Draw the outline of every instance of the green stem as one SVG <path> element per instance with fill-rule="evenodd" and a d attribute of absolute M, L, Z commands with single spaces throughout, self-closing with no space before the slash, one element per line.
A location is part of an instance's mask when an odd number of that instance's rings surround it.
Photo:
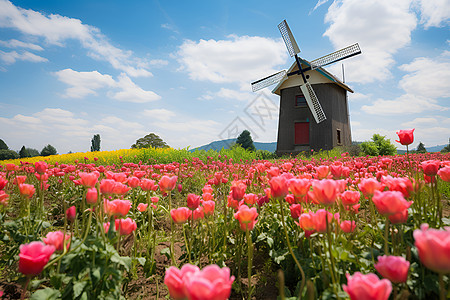
<path fill-rule="evenodd" d="M 300 300 L 302 296 L 302 292 L 306 282 L 305 275 L 305 274 L 292 249 L 287 230 L 287 226 L 286 226 L 284 213 L 283 204 L 283 200 L 279 199 L 281 213 L 281 217 L 284 230 L 285 236 L 289 250 L 289 251 L 295 262 L 300 271 L 301 275 L 302 276 L 300 289 L 299 294 L 299 298 Z"/>
<path fill-rule="evenodd" d="M 330 271 L 333 283 L 333 288 L 334 292 L 338 299 L 339 299 L 339 297 L 336 289 L 337 281 L 335 269 L 335 266 L 334 257 L 332 253 L 332 249 L 331 230 L 330 225 L 328 221 L 328 212 L 326 209 L 326 217 L 325 215 L 326 221 L 327 235 L 328 245 L 328 249 L 330 257 L 330 263 L 331 261 L 330 267 Z"/>
<path fill-rule="evenodd" d="M 177 266 L 174 253 L 174 242 L 175 244 L 174 237 L 174 229 L 173 227 L 174 223 L 172 218 L 170 218 L 171 236 L 170 248 L 171 262 L 173 266 Z M 169 201 L 169 214 L 171 210 L 172 209 L 171 196 L 171 191 L 168 191 Z"/>
<path fill-rule="evenodd" d="M 440 294 L 440 300 L 445 300 L 446 294 L 446 292 L 443 278 L 443 274 L 441 273 L 439 273 L 439 278 Z"/>
<path fill-rule="evenodd" d="M 193 263 L 191 261 L 191 253 L 190 249 L 186 235 L 186 232 L 185 227 L 186 226 L 182 225 L 183 229 L 183 233 L 185 242 L 186 250 L 188 254 L 188 259 L 189 263 Z"/>
<path fill-rule="evenodd" d="M 27 278 L 21 295 L 21 300 L 25 299 L 25 295 L 26 295 L 29 283 L 31 279 L 31 276 L 27 276 Z"/>
<path fill-rule="evenodd" d="M 246 299 L 251 299 L 252 288 L 251 285 L 252 270 L 253 252 L 253 245 L 249 230 L 246 230 L 246 234 L 248 247 L 248 289 L 248 298 Z"/>
<path fill-rule="evenodd" d="M 388 255 L 388 245 L 389 229 L 389 219 L 390 218 L 386 217 L 385 229 L 384 236 L 384 249 L 385 255 Z"/>

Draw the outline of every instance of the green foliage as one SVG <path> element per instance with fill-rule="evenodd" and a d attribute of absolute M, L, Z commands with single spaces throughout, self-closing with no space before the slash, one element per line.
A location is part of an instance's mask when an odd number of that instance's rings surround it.
<path fill-rule="evenodd" d="M 95 134 L 92 139 L 91 142 L 91 152 L 98 151 L 100 151 L 100 144 L 101 140 L 100 138 L 100 134 Z"/>
<path fill-rule="evenodd" d="M 169 148 L 169 146 L 157 135 L 153 133 L 151 133 L 139 139 L 135 141 L 137 142 L 130 147 L 133 148 L 151 148 L 149 147 L 158 148 Z"/>
<path fill-rule="evenodd" d="M 360 146 L 365 155 L 375 156 L 380 155 L 395 155 L 397 152 L 395 145 L 393 145 L 390 141 L 390 139 L 386 139 L 386 137 L 379 134 L 374 134 L 371 141 L 367 141 L 363 142 Z"/>
<path fill-rule="evenodd" d="M 56 148 L 49 144 L 48 145 L 44 147 L 41 151 L 40 155 L 42 156 L 46 156 L 55 155 L 57 154 L 57 152 Z"/>
<path fill-rule="evenodd" d="M 248 130 L 244 130 L 237 138 L 236 140 L 236 144 L 241 146 L 242 148 L 247 149 L 253 151 L 255 151 L 255 147 L 252 140 L 250 132 Z"/>
<path fill-rule="evenodd" d="M 19 158 L 19 154 L 16 152 L 12 150 L 0 149 L 0 160 L 15 159 Z"/>
<path fill-rule="evenodd" d="M 21 150 L 19 152 L 19 156 L 20 158 L 29 157 L 28 151 L 26 150 L 25 146 L 22 146 Z"/>
<path fill-rule="evenodd" d="M 25 148 L 30 158 L 31 157 L 40 156 L 40 152 L 36 149 L 32 148 Z"/>
<path fill-rule="evenodd" d="M 449 153 L 450 151 L 450 137 L 449 139 L 449 144 L 443 148 L 440 152 L 443 153 Z"/>
<path fill-rule="evenodd" d="M 423 143 L 421 142 L 420 142 L 416 149 L 418 153 L 426 153 L 427 151 Z"/>
<path fill-rule="evenodd" d="M 9 150 L 9 148 L 5 142 L 1 139 L 0 140 L 0 150 Z"/>

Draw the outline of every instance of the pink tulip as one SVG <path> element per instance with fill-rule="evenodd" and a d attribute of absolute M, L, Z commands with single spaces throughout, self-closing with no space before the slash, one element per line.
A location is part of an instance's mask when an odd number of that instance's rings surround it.
<path fill-rule="evenodd" d="M 240 201 L 244 197 L 245 191 L 247 187 L 242 181 L 238 180 L 237 181 L 233 181 L 230 189 L 230 193 L 234 200 Z"/>
<path fill-rule="evenodd" d="M 195 194 L 191 193 L 187 195 L 187 207 L 191 209 L 191 210 L 195 210 L 200 204 L 200 196 L 199 196 Z"/>
<path fill-rule="evenodd" d="M 90 188 L 94 187 L 97 182 L 100 175 L 101 174 L 97 171 L 93 171 L 95 172 L 87 173 L 82 173 L 84 172 L 79 173 L 80 179 L 80 183 L 85 187 Z"/>
<path fill-rule="evenodd" d="M 363 299 L 378 300 L 387 300 L 392 290 L 392 285 L 390 281 L 386 279 L 379 279 L 375 274 L 371 273 L 364 275 L 359 272 L 355 272 L 351 277 L 348 273 L 346 274 L 347 280 L 347 285 L 342 286 L 345 292 L 349 294 L 351 300 L 359 300 Z"/>
<path fill-rule="evenodd" d="M 252 230 L 257 222 L 256 219 L 258 216 L 257 209 L 254 207 L 250 208 L 246 205 L 241 205 L 238 210 L 234 215 L 235 219 L 237 219 L 239 222 L 242 230 Z"/>
<path fill-rule="evenodd" d="M 43 238 L 43 242 L 47 245 L 52 245 L 55 247 L 56 251 L 62 251 L 63 249 L 64 237 L 64 233 L 61 231 L 57 231 L 53 232 L 48 232 L 45 238 Z M 66 243 L 66 248 L 69 249 L 70 245 L 70 237 L 71 238 L 69 234 L 65 234 L 65 240 L 69 242 Z"/>
<path fill-rule="evenodd" d="M 215 205 L 215 201 L 211 200 L 207 200 L 209 201 L 203 201 L 202 205 L 204 210 L 204 214 L 207 216 L 213 215 L 214 213 Z"/>
<path fill-rule="evenodd" d="M 135 221 L 130 218 L 125 218 L 127 219 L 116 219 L 115 222 L 115 229 L 118 230 L 120 235 L 128 235 L 130 234 L 137 229 L 137 225 Z"/>
<path fill-rule="evenodd" d="M 140 203 L 139 203 L 137 207 L 137 209 L 141 212 L 147 211 L 146 210 L 148 206 L 148 204 Z"/>
<path fill-rule="evenodd" d="M 147 191 L 151 191 L 149 190 L 156 191 L 157 189 L 157 185 L 155 185 L 155 181 L 150 179 L 144 178 L 142 179 L 141 180 L 140 185 L 142 189 L 142 190 Z"/>
<path fill-rule="evenodd" d="M 69 207 L 66 211 L 66 216 L 68 220 L 68 221 L 73 222 L 75 220 L 76 216 L 76 207 L 74 206 Z"/>
<path fill-rule="evenodd" d="M 170 191 L 174 189 L 178 178 L 177 176 L 167 177 L 169 176 L 162 176 L 158 184 L 160 188 L 161 192 L 165 193 Z"/>
<path fill-rule="evenodd" d="M 374 178 L 369 178 L 367 179 L 362 179 L 360 183 L 358 185 L 359 190 L 360 190 L 366 198 L 371 197 L 377 191 L 381 191 L 384 189 L 383 185 Z"/>
<path fill-rule="evenodd" d="M 234 276 L 230 276 L 230 271 L 227 267 L 221 268 L 216 265 L 209 265 L 201 270 L 189 275 L 183 277 L 184 289 L 189 300 L 224 300 L 228 299 L 231 293 L 231 287 L 234 280 Z"/>
<path fill-rule="evenodd" d="M 285 176 L 275 176 L 277 177 L 272 177 L 269 182 L 269 183 L 271 190 L 271 194 L 273 198 L 283 198 L 288 194 L 289 188 L 288 181 Z"/>
<path fill-rule="evenodd" d="M 399 256 L 388 256 L 384 255 L 378 257 L 378 262 L 374 266 L 377 271 L 385 278 L 389 279 L 393 283 L 402 283 L 406 282 L 410 265 L 410 262 L 404 258 Z"/>
<path fill-rule="evenodd" d="M 404 210 L 399 212 L 392 215 L 389 215 L 388 217 L 391 223 L 394 224 L 406 223 L 408 218 L 408 210 L 406 209 Z"/>
<path fill-rule="evenodd" d="M 355 221 L 351 221 L 348 220 L 340 222 L 340 226 L 341 230 L 346 233 L 350 233 L 354 231 L 356 227 L 356 225 Z"/>
<path fill-rule="evenodd" d="M 133 176 L 129 178 L 128 177 L 127 182 L 128 186 L 132 188 L 135 188 L 140 185 L 140 181 L 138 177 Z"/>
<path fill-rule="evenodd" d="M 295 179 L 290 179 L 288 183 L 289 187 L 289 191 L 297 197 L 301 197 L 306 195 L 309 190 L 311 185 L 311 181 L 308 179 L 299 179 L 293 178 Z"/>
<path fill-rule="evenodd" d="M 90 188 L 89 187 L 86 193 L 86 202 L 89 204 L 93 204 L 97 203 L 98 197 L 98 193 L 96 188 L 94 187 Z"/>
<path fill-rule="evenodd" d="M 197 266 L 186 264 L 181 268 L 181 270 L 177 268 L 172 266 L 167 269 L 165 273 L 164 282 L 168 288 L 170 296 L 175 300 L 179 300 L 186 299 L 186 295 L 184 287 L 184 281 L 185 277 L 190 276 L 195 273 L 201 271 Z"/>
<path fill-rule="evenodd" d="M 302 206 L 299 204 L 292 204 L 290 207 L 291 216 L 292 218 L 297 220 L 299 218 L 303 211 Z"/>
<path fill-rule="evenodd" d="M 170 212 L 170 213 L 173 220 L 176 224 L 182 224 L 186 222 L 191 217 L 192 213 L 192 212 L 189 208 L 185 207 L 179 207 L 181 208 L 173 209 Z"/>
<path fill-rule="evenodd" d="M 19 258 L 19 272 L 25 275 L 36 275 L 42 272 L 43 269 L 50 259 L 51 255 L 55 252 L 55 247 L 52 245 L 45 245 L 43 242 L 35 241 L 28 244 L 22 244 L 19 249 L 20 249 Z"/>
<path fill-rule="evenodd" d="M 421 167 L 423 171 L 424 174 L 428 176 L 433 176 L 437 175 L 440 165 L 440 161 L 438 160 L 429 160 L 421 163 Z"/>
<path fill-rule="evenodd" d="M 360 198 L 360 193 L 356 191 L 345 191 L 344 193 L 340 194 L 340 198 L 343 205 L 346 206 L 350 206 L 355 205 L 359 202 Z"/>
<path fill-rule="evenodd" d="M 395 191 L 388 191 L 382 192 L 376 191 L 372 199 L 372 200 L 376 207 L 379 213 L 384 216 L 387 216 L 402 212 L 406 209 L 408 209 L 412 203 L 412 201 L 406 201 L 401 192 Z"/>
<path fill-rule="evenodd" d="M 403 145 L 408 145 L 412 144 L 414 140 L 414 136 L 413 133 L 415 129 L 410 129 L 412 130 L 400 130 L 396 132 L 400 139 L 395 141 L 398 142 L 402 144 Z"/>
<path fill-rule="evenodd" d="M 131 201 L 127 200 L 123 200 L 118 199 L 111 201 L 105 200 L 104 204 L 106 213 L 111 216 L 113 215 L 116 216 L 124 216 L 127 214 L 131 207 Z"/>
<path fill-rule="evenodd" d="M 245 203 L 250 206 L 254 205 L 257 201 L 258 199 L 258 195 L 251 193 L 247 194 L 245 194 L 244 197 L 244 203 Z"/>
<path fill-rule="evenodd" d="M 335 203 L 336 199 L 339 194 L 340 185 L 341 185 L 340 181 L 335 180 L 331 179 L 326 179 L 322 180 L 315 180 L 311 183 L 313 188 L 312 191 L 308 192 L 308 196 L 313 203 L 327 205 L 331 205 Z"/>
<path fill-rule="evenodd" d="M 419 253 L 419 257 L 422 263 L 428 268 L 436 272 L 444 274 L 450 272 L 450 227 L 446 227 L 444 230 L 430 229 L 429 228 L 428 224 L 422 224 L 420 229 L 414 230 L 413 234 L 415 241 L 415 245 L 417 248 Z"/>
<path fill-rule="evenodd" d="M 47 170 L 48 169 L 48 165 L 47 163 L 42 161 L 39 161 L 35 163 L 35 168 L 36 172 L 40 174 L 44 174 Z"/>
<path fill-rule="evenodd" d="M 30 198 L 34 195 L 35 191 L 35 189 L 34 185 L 28 184 L 22 183 L 24 184 L 19 184 L 19 191 L 21 195 L 26 197 Z"/>
<path fill-rule="evenodd" d="M 446 166 L 446 167 L 440 169 L 437 173 L 443 181 L 450 182 L 450 166 Z"/>

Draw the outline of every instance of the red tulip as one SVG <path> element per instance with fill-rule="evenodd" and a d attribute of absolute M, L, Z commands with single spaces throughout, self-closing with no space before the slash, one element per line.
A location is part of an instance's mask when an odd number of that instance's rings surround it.
<path fill-rule="evenodd" d="M 289 191 L 297 197 L 300 197 L 305 196 L 310 189 L 311 184 L 311 180 L 307 179 L 299 179 L 293 178 L 295 179 L 290 179 L 288 183 L 289 187 Z"/>
<path fill-rule="evenodd" d="M 195 210 L 200 204 L 200 196 L 191 193 L 187 195 L 187 207 L 191 209 L 191 210 Z"/>
<path fill-rule="evenodd" d="M 377 191 L 381 191 L 384 189 L 383 185 L 374 178 L 369 178 L 365 179 L 362 179 L 360 183 L 358 185 L 359 190 L 362 192 L 365 197 L 372 197 L 376 190 Z"/>
<path fill-rule="evenodd" d="M 127 182 L 128 186 L 132 188 L 135 188 L 140 185 L 140 179 L 134 176 L 133 176 L 129 178 L 128 177 Z"/>
<path fill-rule="evenodd" d="M 137 225 L 135 221 L 130 218 L 125 218 L 127 219 L 116 219 L 115 222 L 115 229 L 118 230 L 120 235 L 128 235 L 130 234 L 137 229 Z"/>
<path fill-rule="evenodd" d="M 314 214 L 312 219 L 314 223 L 314 230 L 320 233 L 326 233 L 327 231 L 327 217 L 328 219 L 328 224 L 332 224 L 331 223 L 333 219 L 333 214 L 329 212 L 324 209 L 320 209 L 315 213 Z"/>
<path fill-rule="evenodd" d="M 19 169 L 20 168 L 16 165 L 11 163 L 7 163 L 9 164 L 6 164 L 6 170 L 9 171 L 14 171 Z"/>
<path fill-rule="evenodd" d="M 403 145 L 408 145 L 412 144 L 414 140 L 414 136 L 413 133 L 415 129 L 410 129 L 412 130 L 400 130 L 396 132 L 400 139 L 395 141 L 398 142 L 402 144 Z"/>
<path fill-rule="evenodd" d="M 0 177 L 0 190 L 4 190 L 3 189 L 6 185 L 8 182 L 8 180 L 4 179 L 6 178 Z"/>
<path fill-rule="evenodd" d="M 89 204 L 93 204 L 97 203 L 98 197 L 98 193 L 96 188 L 94 187 L 90 188 L 89 187 L 86 193 L 86 202 Z"/>
<path fill-rule="evenodd" d="M 27 177 L 28 176 L 16 176 L 14 179 L 13 183 L 17 185 L 23 184 L 26 181 Z"/>
<path fill-rule="evenodd" d="M 308 198 L 310 198 L 313 203 L 326 205 L 330 205 L 334 204 L 336 199 L 339 194 L 340 187 L 341 183 L 339 181 L 331 179 L 326 179 L 322 180 L 315 180 L 311 183 L 313 188 L 312 191 L 308 192 Z"/>
<path fill-rule="evenodd" d="M 35 191 L 35 189 L 34 185 L 28 184 L 22 183 L 24 184 L 19 184 L 19 191 L 21 195 L 26 197 L 30 198 L 34 195 Z"/>
<path fill-rule="evenodd" d="M 155 181 L 150 179 L 144 178 L 142 179 L 141 180 L 140 185 L 142 189 L 142 190 L 147 191 L 151 191 L 149 190 L 155 191 L 157 190 L 157 186 L 155 185 Z"/>
<path fill-rule="evenodd" d="M 75 220 L 76 216 L 76 207 L 74 206 L 69 207 L 66 211 L 66 216 L 69 221 L 72 222 Z"/>
<path fill-rule="evenodd" d="M 202 204 L 204 211 L 205 215 L 208 216 L 213 215 L 214 213 L 215 205 L 215 201 L 211 200 L 207 200 L 209 201 L 203 201 Z"/>
<path fill-rule="evenodd" d="M 324 179 L 328 178 L 328 176 L 330 172 L 330 168 L 328 166 L 324 165 L 320 165 L 320 166 L 315 168 L 317 177 L 319 179 Z"/>
<path fill-rule="evenodd" d="M 137 207 L 137 209 L 141 212 L 147 211 L 146 210 L 148 206 L 148 204 L 140 203 L 139 203 Z"/>
<path fill-rule="evenodd" d="M 299 219 L 299 218 L 303 211 L 302 206 L 299 204 L 292 204 L 290 207 L 291 217 L 294 219 Z"/>
<path fill-rule="evenodd" d="M 201 271 L 197 266 L 186 264 L 181 268 L 181 270 L 177 268 L 172 266 L 167 269 L 165 273 L 164 282 L 168 288 L 171 297 L 176 300 L 181 300 L 187 298 L 186 293 L 184 287 L 184 281 L 185 277 L 192 276 L 192 274 Z"/>
<path fill-rule="evenodd" d="M 198 207 L 194 210 L 192 212 L 192 216 L 194 220 L 203 219 L 204 217 L 204 208 L 201 206 Z"/>
<path fill-rule="evenodd" d="M 360 199 L 360 193 L 356 191 L 345 191 L 344 193 L 340 194 L 340 198 L 343 205 L 346 206 L 350 206 L 354 205 L 358 203 Z"/>
<path fill-rule="evenodd" d="M 408 218 L 408 210 L 406 209 L 404 210 L 399 212 L 392 215 L 389 215 L 388 217 L 391 223 L 394 224 L 406 223 Z"/>
<path fill-rule="evenodd" d="M 61 231 L 57 231 L 53 232 L 48 232 L 45 238 L 43 238 L 43 242 L 47 245 L 52 245 L 55 247 L 56 251 L 61 251 L 63 250 L 64 238 L 64 233 Z M 65 235 L 65 240 L 69 242 L 66 243 L 66 249 L 69 249 L 70 245 L 70 238 L 72 237 L 68 234 Z"/>
<path fill-rule="evenodd" d="M 402 193 L 405 198 L 408 198 L 413 191 L 414 189 L 413 185 L 410 179 L 406 177 L 394 177 L 387 175 L 389 176 L 383 176 L 381 182 L 387 186 L 390 191 L 398 191 Z"/>
<path fill-rule="evenodd" d="M 182 224 L 186 222 L 191 216 L 192 215 L 192 211 L 189 208 L 185 207 L 179 207 L 181 208 L 173 209 L 170 212 L 170 213 L 173 220 L 176 224 Z"/>
<path fill-rule="evenodd" d="M 429 160 L 421 163 L 421 167 L 425 175 L 429 176 L 433 176 L 437 175 L 440 165 L 440 161 L 438 160 Z"/>
<path fill-rule="evenodd" d="M 351 221 L 348 220 L 340 222 L 340 227 L 342 231 L 346 233 L 350 233 L 354 231 L 356 227 L 356 223 L 355 221 Z"/>
<path fill-rule="evenodd" d="M 169 177 L 167 176 L 162 176 L 158 184 L 160 188 L 161 192 L 165 193 L 173 190 L 175 187 L 178 177 L 176 176 Z"/>
<path fill-rule="evenodd" d="M 402 283 L 406 282 L 410 265 L 410 262 L 404 258 L 399 256 L 389 256 L 383 255 L 385 256 L 378 256 L 378 262 L 374 266 L 377 271 L 385 278 L 389 279 L 393 283 Z"/>
<path fill-rule="evenodd" d="M 44 174 L 48 168 L 48 167 L 47 163 L 42 161 L 39 161 L 35 163 L 35 168 L 36 172 L 40 174 Z"/>
<path fill-rule="evenodd" d="M 283 198 L 287 195 L 289 190 L 288 181 L 285 176 L 275 176 L 277 177 L 272 177 L 269 182 L 269 183 L 271 190 L 271 196 L 274 198 Z"/>
<path fill-rule="evenodd" d="M 437 173 L 443 181 L 450 182 L 450 166 L 446 166 L 446 167 L 440 169 Z"/>
<path fill-rule="evenodd" d="M 371 273 L 364 275 L 359 272 L 355 272 L 351 277 L 348 273 L 346 274 L 347 280 L 347 285 L 342 286 L 345 292 L 349 294 L 351 300 L 359 300 L 363 299 L 378 300 L 387 300 L 392 290 L 392 285 L 390 281 L 386 279 L 379 279 L 375 274 Z"/>
<path fill-rule="evenodd" d="M 8 205 L 9 195 L 4 192 L 6 191 L 0 190 L 0 205 L 6 207 Z"/>
<path fill-rule="evenodd" d="M 428 268 L 436 272 L 443 274 L 450 272 L 450 226 L 442 230 L 432 229 L 428 229 L 428 224 L 422 224 L 420 229 L 414 230 L 413 234 L 415 241 L 415 245 L 417 248 L 419 253 L 419 257 L 422 263 Z"/>
<path fill-rule="evenodd" d="M 234 280 L 234 276 L 230 276 L 230 270 L 226 267 L 221 268 L 216 265 L 209 265 L 201 270 L 187 276 L 183 277 L 184 285 L 184 289 L 188 298 L 194 300 L 225 300 L 230 297 L 232 284 Z"/>
<path fill-rule="evenodd" d="M 211 185 L 208 184 L 206 185 L 202 188 L 202 193 L 204 194 L 206 193 L 213 194 L 214 191 L 213 190 L 211 186 Z"/>
<path fill-rule="evenodd" d="M 395 191 L 388 191 L 382 192 L 376 191 L 372 199 L 372 200 L 376 207 L 379 213 L 384 216 L 387 216 L 402 212 L 406 209 L 408 209 L 412 203 L 412 201 L 406 201 L 401 192 Z"/>
<path fill-rule="evenodd" d="M 47 264 L 55 250 L 55 247 L 51 245 L 45 245 L 43 242 L 35 241 L 28 244 L 24 244 L 20 245 L 19 262 L 19 272 L 25 275 L 36 275 L 42 272 L 43 268 Z"/>
<path fill-rule="evenodd" d="M 105 200 L 104 204 L 106 213 L 111 216 L 113 215 L 116 216 L 124 216 L 127 214 L 131 207 L 131 201 L 127 200 L 123 200 L 118 199 L 111 201 Z"/>
<path fill-rule="evenodd" d="M 82 173 L 84 172 L 79 173 L 80 179 L 80 183 L 85 187 L 90 188 L 94 187 L 97 182 L 100 175 L 101 174 L 97 171 L 93 171 L 95 172 L 87 173 Z"/>
<path fill-rule="evenodd" d="M 114 194 L 114 190 L 116 182 L 114 180 L 110 179 L 102 179 L 100 183 L 100 192 L 105 195 L 107 195 Z"/>
<path fill-rule="evenodd" d="M 312 212 L 307 212 L 309 213 L 304 213 L 300 215 L 298 225 L 305 231 L 311 231 L 315 230 L 314 217 L 314 213 Z"/>
<path fill-rule="evenodd" d="M 258 216 L 257 210 L 255 207 L 249 208 L 249 207 L 245 205 L 241 205 L 238 210 L 234 215 L 235 219 L 237 219 L 239 222 L 242 230 L 252 230 L 257 222 L 256 219 Z"/>
<path fill-rule="evenodd" d="M 234 181 L 233 181 L 230 189 L 230 193 L 234 200 L 236 200 L 240 201 L 244 197 L 245 191 L 247 187 L 241 180 L 236 180 Z"/>
<path fill-rule="evenodd" d="M 250 206 L 254 205 L 257 201 L 258 199 L 258 195 L 250 193 L 251 194 L 245 194 L 244 197 L 244 203 L 245 203 Z"/>

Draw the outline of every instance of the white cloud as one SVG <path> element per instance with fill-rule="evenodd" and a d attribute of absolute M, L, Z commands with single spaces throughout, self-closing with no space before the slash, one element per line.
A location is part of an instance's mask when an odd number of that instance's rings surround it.
<path fill-rule="evenodd" d="M 349 101 L 354 102 L 364 101 L 369 99 L 370 97 L 370 95 L 366 95 L 361 93 L 356 92 L 354 93 L 347 93 Z"/>
<path fill-rule="evenodd" d="M 420 118 L 416 118 L 411 121 L 405 122 L 401 124 L 403 127 L 408 128 L 413 128 L 417 126 L 432 126 L 438 124 L 440 124 L 439 123 L 438 119 L 442 119 L 438 117 L 418 117 Z M 446 118 L 447 122 L 450 120 L 450 118 Z"/>
<path fill-rule="evenodd" d="M 421 23 L 424 24 L 425 29 L 428 29 L 430 27 L 438 27 L 443 26 L 447 24 L 450 17 L 450 2 L 447 0 L 414 0 L 420 8 L 421 14 Z"/>
<path fill-rule="evenodd" d="M 24 42 L 14 39 L 12 39 L 8 41 L 1 41 L 0 39 L 0 45 L 10 48 L 26 48 L 32 50 L 38 51 L 42 51 L 44 50 L 41 46 L 31 43 Z"/>
<path fill-rule="evenodd" d="M 232 99 L 234 100 L 247 101 L 255 97 L 256 96 L 250 93 L 241 92 L 236 90 L 234 90 L 225 88 L 221 88 L 216 94 L 218 97 Z"/>
<path fill-rule="evenodd" d="M 46 58 L 39 56 L 27 51 L 23 51 L 22 53 L 15 52 L 17 51 L 5 52 L 0 50 L 0 60 L 4 61 L 7 64 L 12 64 L 19 60 L 19 61 L 40 62 L 45 62 L 49 61 Z"/>
<path fill-rule="evenodd" d="M 115 93 L 110 91 L 108 94 L 110 97 L 120 101 L 130 102 L 137 103 L 144 103 L 159 100 L 161 97 L 152 91 L 148 91 L 144 90 L 138 86 L 133 82 L 131 80 L 125 73 L 121 73 L 116 84 L 121 90 L 121 91 Z"/>
<path fill-rule="evenodd" d="M 450 93 L 450 62 L 422 57 L 420 58 L 416 58 L 412 63 L 403 65 L 399 67 L 402 70 L 411 73 L 404 76 L 400 81 L 399 86 L 408 93 L 425 97 L 434 98 L 449 97 Z"/>
<path fill-rule="evenodd" d="M 375 100 L 372 105 L 365 105 L 361 107 L 362 111 L 363 111 L 369 114 L 378 115 L 399 115 L 421 113 L 425 111 L 431 111 L 435 110 L 442 111 L 448 110 L 449 108 L 438 105 L 436 100 L 431 99 L 419 96 L 405 94 L 393 100 L 389 100 L 379 99 Z"/>
<path fill-rule="evenodd" d="M 314 11 L 324 4 L 328 2 L 328 0 L 319 0 L 316 4 L 314 8 L 313 7 L 312 12 Z"/>
<path fill-rule="evenodd" d="M 399 0 L 394 3 L 390 0 L 336 0 L 330 5 L 324 21 L 330 24 L 324 35 L 328 37 L 337 50 L 356 42 L 361 46 L 362 54 L 350 59 L 345 60 L 347 81 L 365 83 L 376 81 L 383 81 L 389 79 L 392 75 L 389 69 L 394 63 L 393 55 L 411 42 L 411 31 L 416 28 L 417 22 L 416 15 L 410 11 L 410 0 Z M 338 73 L 340 66 L 335 65 L 329 69 L 334 73 Z"/>
<path fill-rule="evenodd" d="M 162 121 L 168 121 L 177 114 L 175 114 L 175 113 L 166 109 L 155 109 L 147 110 L 149 109 L 142 111 L 143 116 L 150 119 L 150 120 L 155 119 Z"/>
<path fill-rule="evenodd" d="M 197 42 L 188 40 L 183 43 L 176 54 L 177 59 L 185 70 L 189 73 L 189 77 L 194 80 L 207 81 L 218 83 L 239 83 L 243 89 L 250 90 L 250 82 L 269 75 L 274 72 L 279 71 L 278 67 L 286 62 L 287 56 L 285 45 L 281 39 L 273 39 L 254 36 L 241 36 L 231 35 L 225 40 L 201 40 Z"/>
<path fill-rule="evenodd" d="M 160 99 L 160 96 L 153 92 L 144 90 L 138 86 L 124 73 L 120 74 L 117 80 L 114 80 L 112 76 L 99 73 L 98 71 L 84 72 L 80 72 L 70 69 L 66 69 L 54 73 L 59 80 L 70 86 L 70 87 L 66 89 L 64 96 L 68 98 L 82 98 L 88 95 L 97 95 L 97 90 L 101 89 L 108 88 L 107 96 L 120 101 L 138 103 L 144 103 Z"/>
<path fill-rule="evenodd" d="M 106 37 L 102 34 L 98 28 L 82 23 L 81 20 L 54 14 L 47 16 L 39 12 L 20 8 L 8 1 L 4 0 L 0 0 L 0 27 L 15 29 L 26 35 L 43 38 L 48 44 L 60 46 L 64 46 L 64 42 L 68 40 L 77 40 L 88 51 L 88 55 L 99 60 L 104 60 L 108 62 L 115 68 L 125 72 L 131 76 L 149 76 L 153 75 L 148 71 L 148 63 L 144 60 L 133 57 L 133 52 L 120 49 L 110 44 Z"/>
<path fill-rule="evenodd" d="M 107 87 L 113 87 L 116 83 L 112 76 L 102 74 L 97 71 L 85 72 L 81 72 L 75 71 L 71 69 L 65 69 L 54 73 L 60 81 L 61 81 L 72 87 L 66 89 L 65 97 L 72 98 L 82 98 L 88 95 L 97 95 L 96 90 Z"/>
<path fill-rule="evenodd" d="M 149 64 L 156 67 L 162 67 L 167 65 L 170 63 L 166 60 L 158 59 L 153 59 L 155 60 L 150 60 Z"/>
<path fill-rule="evenodd" d="M 70 111 L 58 108 L 45 108 L 44 110 L 28 115 L 18 114 L 9 118 L 0 117 L 0 128 L 2 128 L 2 137 L 12 149 L 19 150 L 23 145 L 40 150 L 47 144 L 53 145 L 59 153 L 66 153 L 69 151 L 78 151 L 85 152 L 90 150 L 90 140 L 94 134 L 100 134 L 101 138 L 101 150 L 112 150 L 128 148 L 133 144 L 135 140 L 146 134 L 143 125 L 132 120 L 127 120 L 111 115 L 103 117 L 99 119 L 98 114 L 88 115 L 81 118 Z"/>

